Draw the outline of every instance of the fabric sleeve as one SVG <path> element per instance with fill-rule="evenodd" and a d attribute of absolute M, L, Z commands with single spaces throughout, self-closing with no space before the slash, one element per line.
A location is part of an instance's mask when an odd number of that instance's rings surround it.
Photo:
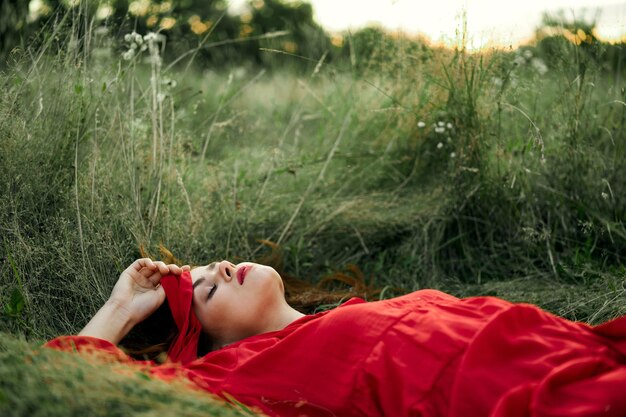
<path fill-rule="evenodd" d="M 94 355 L 106 361 L 129 363 L 143 363 L 140 361 L 135 361 L 114 344 L 106 340 L 88 336 L 60 336 L 42 345 L 45 347 L 63 351 L 78 353 L 85 353 Z"/>

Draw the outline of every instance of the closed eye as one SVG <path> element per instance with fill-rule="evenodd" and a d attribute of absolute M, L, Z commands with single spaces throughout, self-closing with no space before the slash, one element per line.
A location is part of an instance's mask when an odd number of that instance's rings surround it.
<path fill-rule="evenodd" d="M 214 284 L 212 288 L 210 290 L 208 294 L 207 301 L 210 300 L 213 296 L 217 288 L 217 284 Z"/>

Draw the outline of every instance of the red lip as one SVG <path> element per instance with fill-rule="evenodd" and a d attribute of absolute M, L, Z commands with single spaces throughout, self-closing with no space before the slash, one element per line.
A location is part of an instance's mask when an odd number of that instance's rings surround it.
<path fill-rule="evenodd" d="M 249 266 L 243 266 L 237 270 L 237 279 L 240 285 L 244 285 L 243 284 L 245 277 L 250 269 L 253 267 Z"/>

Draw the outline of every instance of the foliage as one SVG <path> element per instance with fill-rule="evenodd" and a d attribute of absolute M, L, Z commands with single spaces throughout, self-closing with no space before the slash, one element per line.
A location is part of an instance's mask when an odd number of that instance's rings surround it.
<path fill-rule="evenodd" d="M 20 44 L 23 36 L 28 35 L 27 28 L 27 23 L 26 19 L 28 11 L 28 2 L 17 0 L 4 0 L 0 5 L 0 56 L 4 56 L 14 47 Z"/>
<path fill-rule="evenodd" d="M 223 401 L 197 390 L 192 389 L 182 381 L 167 383 L 154 379 L 140 369 L 135 370 L 113 363 L 107 363 L 95 357 L 84 357 L 71 353 L 58 352 L 26 342 L 6 333 L 0 333 L 0 412 L 4 417 L 31 416 L 126 416 L 130 415 L 153 416 L 170 414 L 174 409 L 179 416 L 207 416 L 239 417 L 257 415 L 244 407 L 226 405 Z"/>
<path fill-rule="evenodd" d="M 198 63 L 222 63 L 227 62 L 231 65 L 244 61 L 268 66 L 285 64 L 294 65 L 294 60 L 286 61 L 274 52 L 301 55 L 315 62 L 330 49 L 329 37 L 314 20 L 311 4 L 304 2 L 285 2 L 278 0 L 251 0 L 241 15 L 237 15 L 227 12 L 228 3 L 224 0 L 199 1 L 191 0 L 177 2 L 156 0 L 117 0 L 105 2 L 82 1 L 42 0 L 36 12 L 29 13 L 28 2 L 3 2 L 0 16 L 0 56 L 6 56 L 12 48 L 19 47 L 37 49 L 47 40 L 34 36 L 40 29 L 67 24 L 63 31 L 74 31 L 80 43 L 88 43 L 91 39 L 84 35 L 95 28 L 118 35 L 134 32 L 145 34 L 149 31 L 160 33 L 165 36 L 169 44 L 165 52 L 170 61 L 195 49 L 194 56 Z M 59 16 L 81 16 L 81 19 L 59 19 Z M 295 65 L 307 64 L 306 60 L 295 60 Z"/>
<path fill-rule="evenodd" d="M 40 50 L 16 51 L 0 76 L 0 165 L 4 170 L 0 182 L 0 330 L 35 341 L 77 332 L 103 303 L 121 270 L 140 254 L 140 246 L 155 254 L 162 243 L 184 262 L 200 264 L 215 259 L 262 259 L 270 241 L 281 249 L 286 273 L 314 282 L 355 263 L 383 296 L 430 286 L 459 295 L 491 294 L 517 301 L 530 301 L 569 318 L 596 323 L 624 313 L 626 233 L 625 100 L 618 72 L 610 71 L 575 44 L 557 41 L 561 57 L 548 63 L 542 44 L 509 52 L 495 51 L 469 55 L 465 50 L 435 49 L 412 39 L 395 38 L 373 29 L 344 36 L 344 43 L 334 59 L 309 61 L 295 71 L 261 65 L 214 70 L 195 66 L 198 48 L 170 55 L 169 48 L 180 48 L 163 35 L 142 32 L 125 36 L 84 25 L 84 14 L 68 13 L 40 35 Z M 35 368 L 17 365 L 29 346 L 2 334 L 2 406 L 30 412 L 54 398 L 68 398 L 49 388 L 34 388 L 42 380 Z M 14 381 L 19 377 L 32 383 L 32 395 L 19 402 Z M 286 27 L 265 25 L 260 11 L 249 20 L 265 31 Z M 50 375 L 62 384 L 66 377 L 53 368 Z M 221 45 L 203 46 L 210 55 Z M 279 60 L 301 59 L 283 54 Z M 298 13 L 311 17 L 306 7 Z"/>

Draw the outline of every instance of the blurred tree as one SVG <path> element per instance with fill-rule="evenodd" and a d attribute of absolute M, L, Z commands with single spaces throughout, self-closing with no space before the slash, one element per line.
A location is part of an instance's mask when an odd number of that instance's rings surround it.
<path fill-rule="evenodd" d="M 416 37 L 411 37 L 389 33 L 382 28 L 374 26 L 370 26 L 359 30 L 349 35 L 348 40 L 344 41 L 340 53 L 342 58 L 351 63 L 352 67 L 359 75 L 369 71 L 391 73 L 405 70 L 406 65 L 418 65 L 427 61 L 431 58 L 433 53 L 432 49 L 424 38 Z M 411 61 L 405 58 L 411 56 Z"/>
<path fill-rule="evenodd" d="M 41 33 L 40 29 L 53 18 L 58 29 L 59 16 L 70 16 L 65 22 L 69 30 L 61 33 L 73 36 L 72 45 L 76 44 L 79 48 L 89 41 L 83 34 L 99 25 L 106 26 L 110 34 L 121 40 L 124 34 L 134 31 L 143 34 L 150 31 L 159 32 L 166 36 L 168 46 L 165 51 L 172 58 L 192 55 L 185 53 L 197 47 L 199 54 L 193 54 L 199 65 L 214 62 L 236 65 L 245 60 L 265 65 L 282 64 L 312 65 L 331 48 L 330 40 L 322 28 L 314 21 L 312 5 L 303 1 L 251 0 L 241 16 L 228 13 L 228 0 L 45 0 L 0 0 L 0 57 L 16 46 L 25 44 L 37 49 L 37 41 L 47 39 L 47 31 Z M 305 60 L 265 51 L 260 48 L 274 49 L 289 54 L 304 56 Z M 67 36 L 57 36 L 53 42 L 58 46 L 67 46 Z M 278 31 L 289 33 L 279 37 L 263 36 Z M 40 34 L 39 38 L 28 39 L 31 34 Z"/>
<path fill-rule="evenodd" d="M 4 56 L 12 49 L 22 43 L 24 37 L 27 36 L 28 19 L 29 7 L 28 9 L 29 2 L 22 0 L 2 0 L 0 3 L 0 56 Z"/>
<path fill-rule="evenodd" d="M 292 1 L 288 2 L 276 0 L 251 0 L 248 4 L 248 10 L 241 14 L 241 30 L 239 34 L 242 38 L 256 36 L 279 31 L 289 31 L 289 36 L 272 39 L 268 39 L 246 44 L 246 53 L 254 57 L 257 62 L 267 64 L 274 63 L 283 64 L 286 60 L 281 56 L 271 52 L 259 50 L 260 48 L 275 49 L 290 54 L 294 54 L 307 58 L 313 62 L 305 60 L 299 62 L 291 58 L 287 58 L 289 63 L 308 64 L 315 65 L 315 61 L 321 58 L 330 48 L 330 39 L 319 24 L 313 19 L 313 8 L 309 3 L 298 1 Z"/>
<path fill-rule="evenodd" d="M 565 17 L 564 11 L 553 14 L 547 13 L 543 15 L 541 25 L 535 32 L 538 50 L 550 67 L 554 67 L 559 66 L 563 60 L 570 59 L 572 50 L 579 49 L 585 54 L 584 58 L 593 60 L 597 62 L 601 59 L 604 48 L 602 42 L 598 39 L 596 29 L 598 16 L 597 14 L 589 21 L 584 19 L 578 18 L 569 19 Z"/>

